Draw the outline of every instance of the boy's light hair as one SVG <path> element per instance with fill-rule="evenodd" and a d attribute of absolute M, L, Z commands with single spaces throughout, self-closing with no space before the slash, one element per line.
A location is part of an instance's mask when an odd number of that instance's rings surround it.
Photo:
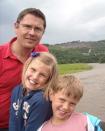
<path fill-rule="evenodd" d="M 22 78 L 22 82 L 23 86 L 25 86 L 24 83 L 24 77 L 25 73 L 28 68 L 28 67 L 33 60 L 37 59 L 38 60 L 47 66 L 49 66 L 50 72 L 49 77 L 46 83 L 45 88 L 48 88 L 48 89 L 46 89 L 46 93 L 44 94 L 48 95 L 48 90 L 49 88 L 54 88 L 55 87 L 58 80 L 58 76 L 57 61 L 56 59 L 51 53 L 47 52 L 39 52 L 41 53 L 37 52 L 40 54 L 34 57 L 33 56 L 29 57 L 27 61 L 25 63 L 23 67 Z"/>
<path fill-rule="evenodd" d="M 52 88 L 52 92 L 54 93 L 58 93 L 56 92 L 63 90 L 65 95 L 69 97 L 73 97 L 75 99 L 79 101 L 80 99 L 83 95 L 83 86 L 79 79 L 72 75 L 62 75 L 64 76 L 60 76 L 59 79 L 58 83 L 56 87 Z"/>

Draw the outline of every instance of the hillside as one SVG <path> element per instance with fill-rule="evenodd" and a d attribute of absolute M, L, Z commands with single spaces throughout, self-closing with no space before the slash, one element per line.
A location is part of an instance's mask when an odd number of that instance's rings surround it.
<path fill-rule="evenodd" d="M 51 53 L 52 52 L 57 58 L 59 63 L 74 63 L 78 62 L 89 63 L 93 63 L 97 62 L 102 63 L 100 62 L 105 62 L 105 40 L 100 40 L 102 41 L 75 41 L 63 43 L 52 45 L 47 45 Z"/>
<path fill-rule="evenodd" d="M 63 43 L 52 45 L 55 46 L 67 48 L 94 48 L 101 47 L 99 48 L 103 47 L 101 48 L 105 47 L 105 40 L 100 40 L 102 41 L 75 41 Z"/>

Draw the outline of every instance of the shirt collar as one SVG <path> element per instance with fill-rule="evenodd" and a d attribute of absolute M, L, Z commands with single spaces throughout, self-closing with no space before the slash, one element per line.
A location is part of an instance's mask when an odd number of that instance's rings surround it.
<path fill-rule="evenodd" d="M 16 37 L 12 39 L 7 45 L 7 47 L 4 54 L 4 58 L 9 58 L 7 57 L 16 58 L 13 54 L 11 49 L 11 45 L 12 45 L 14 41 L 16 41 L 17 38 Z"/>

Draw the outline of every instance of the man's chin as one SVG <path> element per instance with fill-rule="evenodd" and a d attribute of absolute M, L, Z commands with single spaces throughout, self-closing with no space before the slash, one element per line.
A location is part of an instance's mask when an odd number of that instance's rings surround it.
<path fill-rule="evenodd" d="M 33 43 L 35 44 L 31 43 L 27 43 L 25 46 L 25 48 L 30 49 L 36 48 L 34 47 L 38 44 Z"/>

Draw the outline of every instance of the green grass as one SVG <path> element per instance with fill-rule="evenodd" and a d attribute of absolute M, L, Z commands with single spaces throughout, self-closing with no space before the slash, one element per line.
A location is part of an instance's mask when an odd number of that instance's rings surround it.
<path fill-rule="evenodd" d="M 80 72 L 85 70 L 89 70 L 93 68 L 89 65 L 87 64 L 77 63 L 75 64 L 59 64 L 58 67 L 60 74 L 64 74 L 73 73 Z"/>

